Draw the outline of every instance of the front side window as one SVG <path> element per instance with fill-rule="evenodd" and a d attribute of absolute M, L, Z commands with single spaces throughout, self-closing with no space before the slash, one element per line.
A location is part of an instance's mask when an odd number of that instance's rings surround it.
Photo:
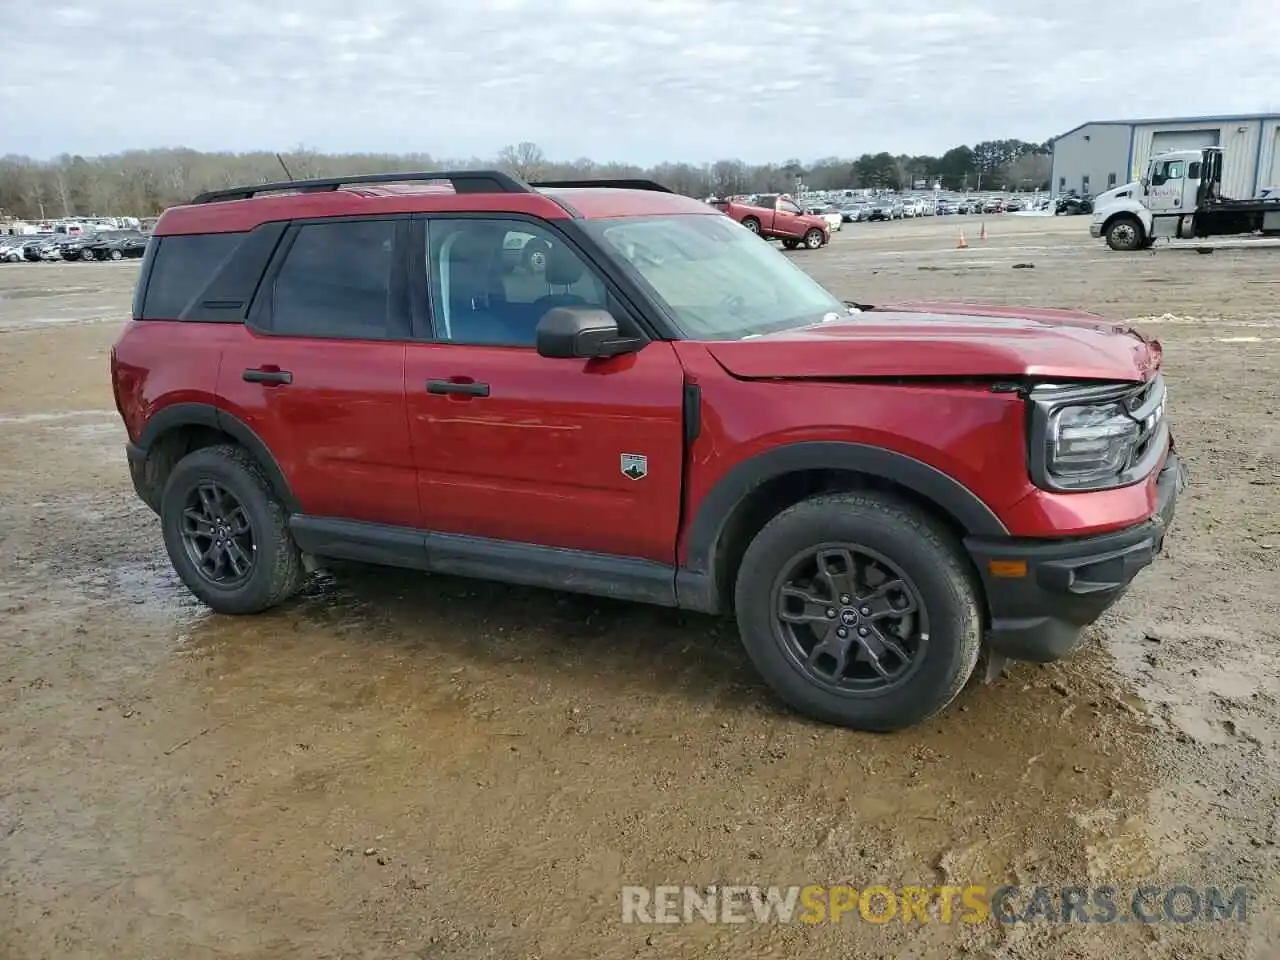
<path fill-rule="evenodd" d="M 431 219 L 428 228 L 427 274 L 432 294 L 433 324 L 437 338 L 455 343 L 528 347 L 535 347 L 537 322 L 551 309 L 565 306 L 608 307 L 607 291 L 602 281 L 563 238 L 542 227 L 524 220 L 472 219 Z"/>
<path fill-rule="evenodd" d="M 788 213 L 796 214 L 800 214 L 803 212 L 798 205 L 790 201 L 783 200 L 778 203 L 778 209 Z"/>
<path fill-rule="evenodd" d="M 849 314 L 847 307 L 780 252 L 727 217 L 700 214 L 588 221 L 584 224 L 608 253 L 664 307 L 684 337 L 695 340 L 734 340 L 820 322 Z"/>
<path fill-rule="evenodd" d="M 387 333 L 395 227 L 394 220 L 372 221 L 337 221 L 302 225 L 273 284 L 270 326 L 273 332 L 301 336 L 347 338 L 381 338 Z"/>

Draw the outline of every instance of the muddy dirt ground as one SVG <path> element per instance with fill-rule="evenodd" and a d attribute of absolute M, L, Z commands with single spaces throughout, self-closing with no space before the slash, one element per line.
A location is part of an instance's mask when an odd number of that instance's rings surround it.
<path fill-rule="evenodd" d="M 1083 307 L 1128 320 L 1165 343 L 1174 428 L 1193 475 L 1165 554 L 1066 663 L 1014 666 L 991 686 L 972 685 L 940 719 L 892 737 L 860 735 L 808 723 L 781 709 L 754 676 L 729 624 L 679 613 L 455 579 L 342 566 L 317 577 L 303 599 L 272 615 L 218 618 L 191 600 L 166 563 L 155 518 L 133 497 L 107 378 L 107 351 L 126 312 L 136 264 L 0 265 L 0 958 L 533 958 L 714 957 L 1269 958 L 1277 956 L 1280 829 L 1280 248 L 1115 254 L 1087 237 L 1084 218 L 989 218 L 984 242 L 974 221 L 951 218 L 846 227 L 831 246 L 796 259 L 839 294 L 866 302 L 933 297 Z M 1254 890 L 1247 924 L 868 924 L 635 926 L 621 923 L 622 884 L 943 884 L 1245 884 Z"/>

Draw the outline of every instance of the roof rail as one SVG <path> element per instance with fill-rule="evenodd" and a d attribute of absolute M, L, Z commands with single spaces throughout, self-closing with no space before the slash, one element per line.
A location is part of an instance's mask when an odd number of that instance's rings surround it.
<path fill-rule="evenodd" d="M 534 188 L 588 188 L 645 190 L 657 192 L 672 193 L 673 191 L 659 183 L 650 179 L 634 178 L 625 178 L 621 179 L 591 179 L 530 182 L 530 186 Z"/>
<path fill-rule="evenodd" d="M 190 201 L 191 205 L 252 198 L 259 194 L 287 191 L 310 192 L 331 192 L 350 185 L 387 183 L 449 181 L 456 193 L 528 193 L 533 191 L 529 185 L 505 172 L 493 170 L 472 170 L 474 171 L 419 172 L 374 174 L 359 174 L 346 177 L 281 181 L 236 187 L 202 193 Z"/>

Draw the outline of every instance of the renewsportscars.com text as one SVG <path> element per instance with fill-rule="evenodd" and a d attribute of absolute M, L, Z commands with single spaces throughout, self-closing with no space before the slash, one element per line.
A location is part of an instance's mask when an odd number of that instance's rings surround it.
<path fill-rule="evenodd" d="M 849 885 L 763 886 L 754 885 L 707 887 L 662 885 L 653 887 L 629 886 L 622 888 L 622 919 L 624 923 L 836 923 L 851 920 L 874 923 L 985 923 L 992 919 L 1001 924 L 1043 922 L 1096 924 L 1139 923 L 1247 922 L 1251 893 L 1246 887 L 1235 888 L 1142 885 L 1125 890 L 1115 886 L 906 886 L 895 888 L 879 885 L 860 888 Z"/>

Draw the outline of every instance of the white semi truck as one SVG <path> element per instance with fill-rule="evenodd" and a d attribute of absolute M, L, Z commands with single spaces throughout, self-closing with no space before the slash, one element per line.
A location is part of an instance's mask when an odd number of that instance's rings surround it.
<path fill-rule="evenodd" d="M 1129 251 L 1148 248 L 1159 238 L 1184 239 L 1259 233 L 1280 236 L 1280 196 L 1271 195 L 1250 199 L 1227 199 L 1220 196 L 1224 152 L 1217 146 L 1202 149 L 1168 152 L 1152 158 L 1144 175 L 1125 196 L 1096 204 L 1090 232 L 1094 238 L 1104 238 L 1112 250 Z"/>

